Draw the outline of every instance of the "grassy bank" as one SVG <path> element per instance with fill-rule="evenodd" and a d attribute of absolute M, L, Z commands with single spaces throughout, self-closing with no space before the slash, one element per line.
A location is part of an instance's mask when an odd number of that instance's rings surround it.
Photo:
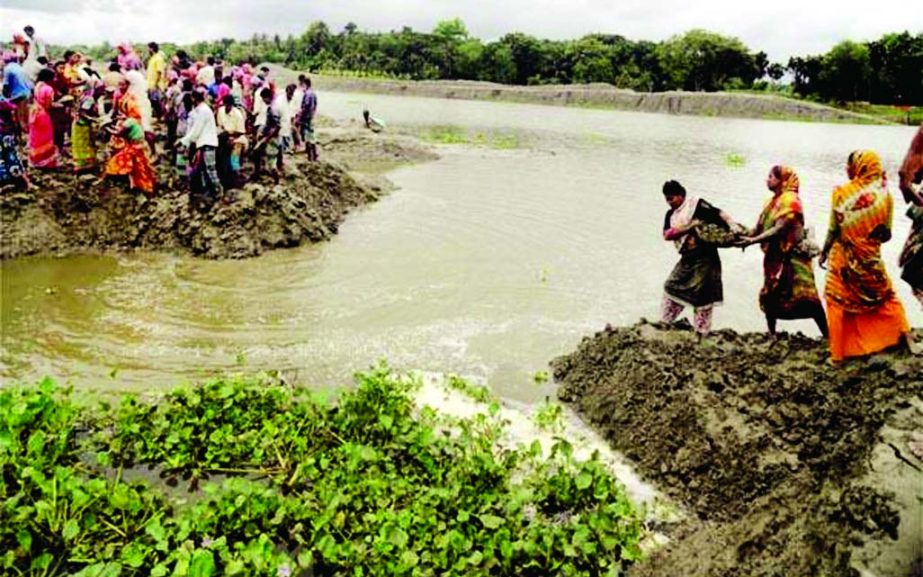
<path fill-rule="evenodd" d="M 891 123 L 911 125 L 917 126 L 923 123 L 923 107 L 918 106 L 906 107 L 902 107 L 887 105 L 881 105 L 865 103 L 847 103 L 841 106 L 846 110 L 874 117 Z"/>
<path fill-rule="evenodd" d="M 413 404 L 412 393 L 418 383 L 382 368 L 358 376 L 357 387 L 332 401 L 269 376 L 224 378 L 178 389 L 157 400 L 126 396 L 113 405 L 75 395 L 48 380 L 38 385 L 3 389 L 0 396 L 0 567 L 5 574 L 104 576 L 129 575 L 434 575 L 616 575 L 640 557 L 641 521 L 621 486 L 597 460 L 577 461 L 568 442 L 559 440 L 547 456 L 537 444 L 504 449 L 497 442 L 505 427 L 495 404 L 472 418 L 449 418 Z M 488 402 L 487 390 L 453 379 L 452 386 Z"/>

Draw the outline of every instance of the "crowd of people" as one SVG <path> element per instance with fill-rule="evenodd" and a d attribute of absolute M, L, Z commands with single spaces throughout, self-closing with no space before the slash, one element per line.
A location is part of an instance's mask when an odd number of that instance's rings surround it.
<path fill-rule="evenodd" d="M 146 62 L 128 42 L 118 45 L 112 60 L 99 66 L 80 53 L 68 50 L 54 60 L 32 26 L 25 26 L 23 35 L 14 35 L 12 49 L 2 52 L 2 95 L 0 99 L 0 184 L 14 183 L 29 187 L 29 171 L 69 168 L 78 173 L 98 173 L 101 179 L 126 179 L 131 188 L 151 197 L 160 184 L 154 166 L 169 162 L 170 184 L 185 182 L 197 207 L 206 209 L 218 201 L 234 202 L 233 190 L 244 182 L 243 164 L 250 158 L 253 168 L 246 178 L 257 178 L 266 173 L 278 182 L 282 172 L 284 155 L 304 152 L 310 162 L 319 159 L 314 127 L 318 102 L 309 77 L 300 74 L 297 84 L 278 86 L 267 67 L 256 68 L 251 62 L 230 64 L 211 57 L 196 61 L 181 49 L 168 58 L 156 42 L 148 42 Z"/>
<path fill-rule="evenodd" d="M 662 185 L 668 207 L 663 228 L 663 239 L 674 242 L 681 258 L 665 283 L 661 321 L 672 324 L 687 306 L 693 309 L 693 326 L 701 338 L 710 332 L 714 306 L 723 300 L 722 275 L 718 247 L 760 245 L 763 252 L 763 284 L 758 300 L 770 333 L 775 334 L 778 320 L 812 319 L 829 343 L 832 362 L 869 355 L 901 344 L 910 345 L 910 328 L 904 308 L 894 289 L 881 254 L 881 245 L 890 240 L 894 205 L 881 159 L 874 151 L 862 150 L 850 153 L 845 167 L 849 181 L 833 190 L 829 225 L 825 242 L 821 248 L 806 233 L 804 212 L 799 193 L 799 177 L 789 166 L 773 166 L 765 183 L 772 193 L 753 227 L 746 227 L 706 201 L 687 193 L 681 183 L 671 180 Z M 900 172 L 900 187 L 908 207 L 906 214 L 911 220 L 911 231 L 898 262 L 915 298 L 923 305 L 923 194 L 917 189 L 923 177 L 923 126 L 911 144 Z M 826 310 L 816 288 L 813 261 L 817 257 L 820 268 L 827 268 L 824 295 Z"/>

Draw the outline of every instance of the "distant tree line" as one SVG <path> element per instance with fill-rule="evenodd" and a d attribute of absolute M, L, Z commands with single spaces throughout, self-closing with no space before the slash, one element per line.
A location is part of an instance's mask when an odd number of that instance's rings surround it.
<path fill-rule="evenodd" d="M 324 22 L 312 22 L 300 36 L 255 35 L 248 40 L 224 39 L 182 46 L 194 57 L 213 55 L 231 61 L 273 62 L 305 70 L 343 70 L 362 74 L 422 80 L 439 79 L 465 79 L 524 85 L 540 84 L 604 83 L 640 91 L 686 90 L 699 91 L 778 88 L 783 85 L 800 96 L 829 101 L 868 101 L 873 103 L 923 105 L 923 33 L 892 33 L 872 42 L 842 41 L 824 55 L 791 58 L 787 64 L 769 62 L 764 52 L 752 52 L 741 40 L 698 29 L 659 42 L 633 41 L 619 35 L 591 34 L 575 40 L 545 40 L 515 31 L 489 43 L 470 36 L 461 19 L 440 21 L 431 32 L 417 32 L 408 27 L 392 32 L 362 32 L 352 22 L 335 34 Z M 99 59 L 113 54 L 109 45 L 88 48 Z M 178 47 L 166 45 L 167 52 Z"/>

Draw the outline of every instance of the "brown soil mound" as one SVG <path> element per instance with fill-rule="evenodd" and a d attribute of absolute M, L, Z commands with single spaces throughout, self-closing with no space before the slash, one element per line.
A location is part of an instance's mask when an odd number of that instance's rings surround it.
<path fill-rule="evenodd" d="M 288 247 L 329 239 L 349 209 L 376 199 L 376 193 L 360 185 L 340 168 L 324 162 L 313 163 L 289 162 L 285 176 L 278 185 L 268 181 L 248 184 L 236 192 L 237 201 L 227 204 L 219 203 L 204 212 L 191 207 L 187 190 L 162 189 L 151 199 L 127 192 L 123 187 L 97 185 L 95 176 L 74 177 L 66 173 L 33 172 L 35 190 L 19 192 L 7 190 L 0 194 L 0 223 L 3 229 L 0 239 L 0 257 L 7 258 L 39 253 L 65 253 L 90 250 L 174 250 L 208 258 L 242 258 L 256 256 L 269 249 Z"/>
<path fill-rule="evenodd" d="M 896 554 L 907 556 L 888 566 L 902 567 L 897 575 L 910 575 L 919 569 L 923 536 L 918 514 L 902 523 L 902 513 L 890 492 L 867 480 L 872 456 L 881 445 L 881 430 L 897 410 L 915 406 L 917 429 L 923 421 L 923 358 L 902 352 L 849 362 L 835 368 L 828 365 L 825 344 L 799 335 L 782 335 L 775 343 L 766 335 L 744 335 L 721 330 L 700 346 L 690 331 L 668 330 L 643 322 L 631 328 L 608 329 L 584 340 L 577 351 L 552 362 L 560 398 L 571 403 L 618 448 L 637 463 L 640 470 L 693 512 L 695 517 L 676 533 L 670 545 L 633 570 L 635 575 L 751 575 L 856 575 L 852 553 L 863 538 L 912 543 Z M 905 448 L 894 444 L 891 458 L 917 478 L 917 495 L 922 489 L 921 463 Z"/>
<path fill-rule="evenodd" d="M 381 192 L 394 188 L 379 172 L 406 163 L 437 158 L 427 147 L 404 137 L 380 135 L 355 127 L 320 131 L 320 163 L 307 162 L 303 154 L 286 158 L 286 173 L 278 185 L 267 179 L 246 185 L 236 192 L 236 202 L 216 205 L 205 213 L 192 208 L 186 187 L 162 186 L 152 200 L 128 192 L 123 185 L 98 185 L 96 175 L 75 176 L 64 170 L 54 172 L 30 171 L 34 190 L 18 191 L 9 186 L 0 190 L 0 260 L 34 254 L 62 254 L 91 251 L 162 250 L 188 253 L 205 258 L 245 258 L 259 255 L 266 251 L 330 239 L 349 210 L 377 199 Z M 164 165 L 158 169 L 160 183 L 168 182 L 172 174 Z"/>

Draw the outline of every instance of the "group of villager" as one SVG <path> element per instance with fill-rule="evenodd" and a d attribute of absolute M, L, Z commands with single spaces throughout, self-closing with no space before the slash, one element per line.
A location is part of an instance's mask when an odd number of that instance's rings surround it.
<path fill-rule="evenodd" d="M 710 331 L 714 306 L 723 300 L 722 273 L 718 247 L 759 245 L 763 252 L 763 282 L 758 303 L 766 319 L 769 332 L 775 334 L 778 320 L 813 319 L 822 335 L 829 340 L 831 358 L 835 363 L 849 357 L 862 357 L 904 343 L 910 346 L 910 328 L 904 308 L 897 295 L 881 253 L 882 244 L 890 241 L 894 201 L 888 189 L 888 180 L 879 155 L 869 149 L 850 152 L 846 162 L 847 182 L 833 190 L 828 231 L 822 248 L 813 243 L 806 231 L 799 177 L 792 167 L 781 165 L 772 167 L 765 182 L 771 193 L 753 228 L 736 223 L 729 215 L 704 200 L 687 193 L 681 184 L 671 179 L 662 186 L 668 208 L 663 227 L 663 239 L 674 242 L 681 258 L 665 283 L 661 318 L 664 323 L 673 323 L 686 306 L 693 308 L 694 329 L 703 337 Z M 911 231 L 900 257 L 901 278 L 910 285 L 913 294 L 923 307 L 923 195 L 918 189 L 923 176 L 923 126 L 911 144 L 900 171 L 900 188 L 907 206 L 906 216 L 911 220 Z M 813 261 L 817 257 L 820 268 L 827 268 L 824 293 L 825 307 L 816 288 Z"/>
<path fill-rule="evenodd" d="M 196 62 L 180 49 L 168 59 L 155 41 L 148 43 L 146 63 L 128 42 L 118 45 L 112 60 L 100 66 L 76 51 L 64 51 L 59 59 L 52 59 L 44 43 L 28 25 L 24 35 L 14 35 L 12 49 L 3 52 L 3 88 L 0 100 L 0 134 L 3 148 L 0 157 L 0 184 L 14 183 L 29 186 L 29 170 L 53 170 L 68 167 L 79 173 L 98 173 L 102 179 L 126 179 L 130 187 L 151 197 L 159 186 L 156 165 L 170 163 L 169 180 L 185 181 L 198 208 L 207 208 L 219 201 L 233 202 L 233 190 L 244 181 L 244 161 L 253 160 L 248 178 L 257 178 L 266 173 L 278 182 L 282 171 L 284 155 L 304 151 L 310 161 L 319 158 L 314 129 L 318 102 L 309 77 L 300 74 L 297 83 L 278 88 L 267 67 L 256 69 L 249 61 L 231 65 L 210 56 Z M 19 154 L 23 144 L 27 161 Z"/>

